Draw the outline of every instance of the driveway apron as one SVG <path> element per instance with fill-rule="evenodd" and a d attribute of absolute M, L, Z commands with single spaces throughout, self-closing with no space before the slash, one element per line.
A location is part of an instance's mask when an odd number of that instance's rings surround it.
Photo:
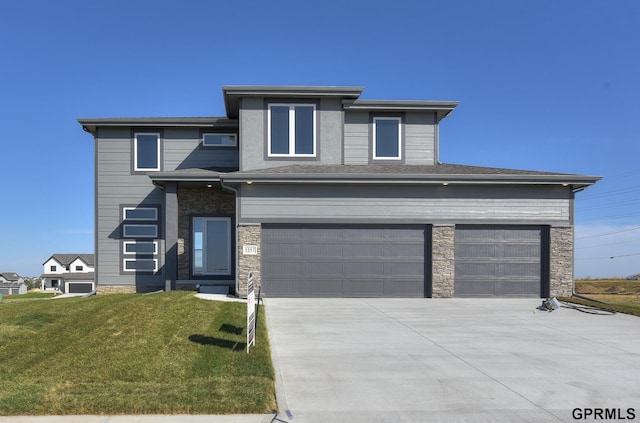
<path fill-rule="evenodd" d="M 601 408 L 620 417 L 640 416 L 640 319 L 629 315 L 592 315 L 565 308 L 547 312 L 536 310 L 541 300 L 531 299 L 296 299 L 270 298 L 265 301 L 272 352 L 276 369 L 280 421 L 313 422 L 341 421 L 358 422 L 486 421 L 491 422 L 574 422 L 591 410 Z"/>

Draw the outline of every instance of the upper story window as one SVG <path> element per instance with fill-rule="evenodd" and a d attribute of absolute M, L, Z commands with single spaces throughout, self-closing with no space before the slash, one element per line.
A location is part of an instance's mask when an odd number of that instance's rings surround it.
<path fill-rule="evenodd" d="M 53 265 L 50 266 L 50 271 L 52 272 L 56 272 L 57 270 L 57 266 Z"/>
<path fill-rule="evenodd" d="M 236 134 L 232 133 L 203 133 L 202 146 L 205 147 L 233 147 L 237 146 L 237 138 Z"/>
<path fill-rule="evenodd" d="M 402 157 L 401 117 L 375 117 L 373 120 L 373 160 L 400 160 Z"/>
<path fill-rule="evenodd" d="M 156 133 L 135 133 L 134 140 L 134 171 L 160 171 L 160 134 Z"/>
<path fill-rule="evenodd" d="M 75 270 L 79 272 L 82 272 L 83 270 L 83 266 L 79 265 L 75 267 Z"/>
<path fill-rule="evenodd" d="M 316 106 L 313 104 L 268 104 L 268 157 L 315 157 L 316 153 L 316 135 L 315 124 Z"/>

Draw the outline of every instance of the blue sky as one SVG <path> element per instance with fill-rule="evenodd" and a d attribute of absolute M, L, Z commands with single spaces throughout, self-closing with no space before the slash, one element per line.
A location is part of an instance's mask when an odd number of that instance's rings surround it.
<path fill-rule="evenodd" d="M 458 100 L 461 104 L 441 125 L 440 160 L 447 163 L 540 170 L 604 176 L 604 180 L 576 196 L 576 277 L 624 276 L 640 272 L 640 151 L 637 124 L 640 113 L 640 2 L 633 0 L 600 1 L 580 0 L 397 1 L 393 2 L 359 1 L 148 1 L 136 0 L 82 1 L 0 1 L 0 138 L 0 199 L 0 271 L 32 276 L 42 274 L 42 263 L 53 253 L 93 253 L 93 141 L 75 120 L 80 117 L 224 116 L 221 85 L 364 85 L 364 99 Z"/>

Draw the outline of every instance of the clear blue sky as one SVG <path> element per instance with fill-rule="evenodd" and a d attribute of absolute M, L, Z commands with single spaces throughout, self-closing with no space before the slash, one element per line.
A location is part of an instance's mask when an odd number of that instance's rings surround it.
<path fill-rule="evenodd" d="M 640 153 L 638 129 L 640 109 L 640 1 L 630 0 L 447 1 L 223 1 L 61 0 L 0 1 L 0 178 L 0 271 L 32 276 L 42 274 L 42 263 L 53 253 L 93 253 L 93 141 L 75 120 L 80 117 L 224 116 L 221 85 L 283 84 L 288 85 L 364 85 L 364 99 L 460 100 L 460 105 L 441 125 L 441 161 L 448 163 L 541 170 L 605 176 L 599 184 L 577 195 L 576 277 L 623 276 L 640 272 Z"/>

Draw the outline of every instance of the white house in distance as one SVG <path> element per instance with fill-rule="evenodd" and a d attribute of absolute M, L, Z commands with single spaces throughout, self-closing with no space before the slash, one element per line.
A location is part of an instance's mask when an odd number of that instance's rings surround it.
<path fill-rule="evenodd" d="M 26 294 L 28 289 L 25 283 L 23 278 L 17 274 L 12 272 L 5 272 L 0 274 L 0 294 L 7 295 Z"/>
<path fill-rule="evenodd" d="M 41 291 L 52 291 L 66 293 L 87 293 L 92 292 L 95 288 L 95 279 L 94 254 L 54 254 L 43 263 L 44 270 L 41 276 Z"/>

